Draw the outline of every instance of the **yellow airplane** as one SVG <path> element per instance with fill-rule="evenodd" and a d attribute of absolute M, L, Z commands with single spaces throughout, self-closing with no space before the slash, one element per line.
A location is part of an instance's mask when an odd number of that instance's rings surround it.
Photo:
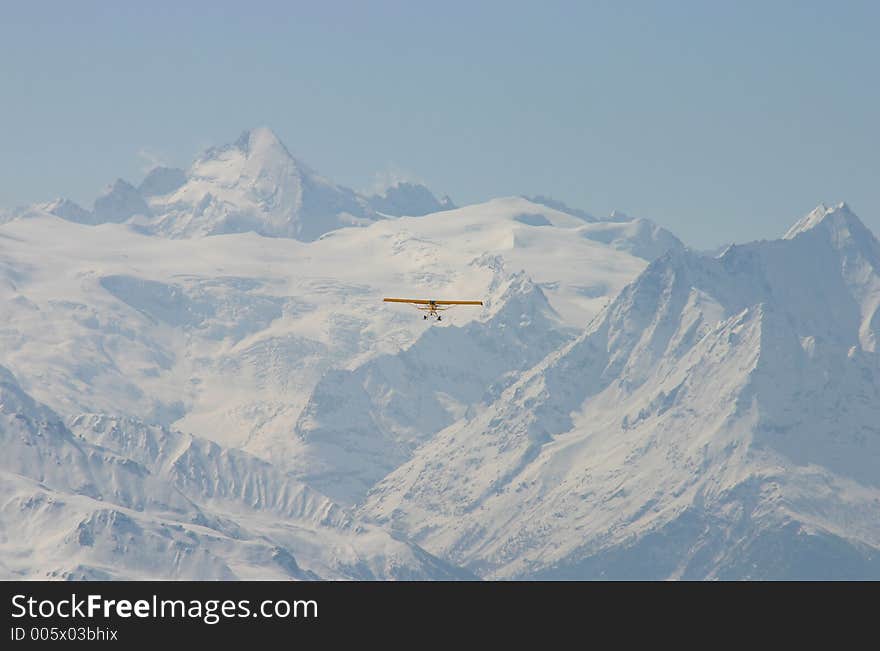
<path fill-rule="evenodd" d="M 402 303 L 414 304 L 416 308 L 423 311 L 428 311 L 422 318 L 426 319 L 430 316 L 436 317 L 437 321 L 443 320 L 439 312 L 449 309 L 456 305 L 483 305 L 482 301 L 450 301 L 396 298 L 384 298 L 383 302 Z"/>

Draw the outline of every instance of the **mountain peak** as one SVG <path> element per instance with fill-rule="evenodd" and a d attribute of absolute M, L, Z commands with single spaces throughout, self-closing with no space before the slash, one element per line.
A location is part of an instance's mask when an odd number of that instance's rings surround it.
<path fill-rule="evenodd" d="M 831 207 L 821 203 L 807 215 L 796 222 L 784 235 L 782 239 L 793 239 L 799 235 L 812 230 L 820 226 L 837 230 L 841 227 L 848 227 L 851 231 L 853 226 L 858 230 L 866 230 L 862 223 L 845 202 L 841 202 Z"/>
<path fill-rule="evenodd" d="M 96 223 L 115 222 L 122 222 L 135 215 L 149 216 L 151 212 L 147 204 L 136 188 L 119 177 L 112 185 L 107 187 L 102 195 L 95 200 L 93 213 Z"/>
<path fill-rule="evenodd" d="M 243 131 L 236 141 L 228 144 L 210 147 L 198 156 L 189 173 L 198 175 L 205 164 L 211 165 L 219 160 L 228 163 L 230 159 L 239 157 L 243 161 L 248 161 L 250 166 L 265 167 L 288 167 L 293 163 L 296 168 L 302 167 L 301 162 L 294 158 L 285 145 L 273 130 L 264 126 Z"/>
<path fill-rule="evenodd" d="M 58 198 L 50 202 L 36 205 L 38 208 L 44 211 L 66 220 L 86 224 L 91 224 L 95 222 L 91 212 L 83 208 L 71 200 L 64 198 Z"/>
<path fill-rule="evenodd" d="M 292 157 L 286 147 L 277 135 L 269 127 L 261 126 L 243 132 L 239 138 L 235 143 L 235 146 L 247 154 L 264 152 L 269 151 L 282 151 L 288 156 Z"/>
<path fill-rule="evenodd" d="M 169 196 L 151 197 L 151 206 L 157 216 L 156 229 L 175 237 L 252 231 L 269 237 L 290 237 L 304 241 L 314 240 L 330 230 L 350 225 L 365 225 L 379 218 L 364 197 L 319 175 L 292 155 L 274 132 L 265 126 L 244 131 L 235 142 L 204 151 L 184 175 L 185 182 Z M 182 180 L 178 174 L 172 185 Z"/>
<path fill-rule="evenodd" d="M 368 198 L 370 206 L 375 210 L 384 214 L 396 216 L 420 216 L 441 211 L 454 209 L 455 205 L 447 194 L 440 200 L 424 185 L 417 183 L 405 181 L 398 181 L 384 190 L 381 194 L 376 194 Z"/>
<path fill-rule="evenodd" d="M 128 192 L 135 189 L 133 185 L 121 178 L 117 178 L 112 184 L 106 187 L 105 192 L 109 193 L 112 192 L 121 191 Z"/>

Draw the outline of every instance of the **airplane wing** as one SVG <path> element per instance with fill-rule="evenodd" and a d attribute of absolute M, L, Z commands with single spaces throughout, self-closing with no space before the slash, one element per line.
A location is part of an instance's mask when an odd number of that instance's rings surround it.
<path fill-rule="evenodd" d="M 419 304 L 423 304 L 427 305 L 432 302 L 428 300 L 414 299 L 392 298 L 384 298 L 383 301 L 386 302 L 409 303 Z"/>
<path fill-rule="evenodd" d="M 384 298 L 384 302 L 410 303 L 414 304 L 431 305 L 483 305 L 482 301 L 451 301 L 414 299 L 394 298 Z"/>

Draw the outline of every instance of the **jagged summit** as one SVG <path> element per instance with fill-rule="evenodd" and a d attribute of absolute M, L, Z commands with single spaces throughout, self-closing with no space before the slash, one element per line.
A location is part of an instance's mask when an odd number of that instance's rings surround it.
<path fill-rule="evenodd" d="M 809 240 L 811 244 L 804 243 L 804 246 L 812 246 L 810 256 L 816 259 L 821 256 L 823 251 L 830 248 L 838 255 L 845 272 L 852 282 L 866 282 L 871 276 L 880 272 L 880 242 L 876 237 L 846 203 L 842 202 L 830 208 L 822 204 L 796 223 L 784 236 L 783 241 Z M 877 302 L 880 303 L 880 288 L 871 287 L 869 282 L 863 290 L 870 294 L 877 293 Z"/>
<path fill-rule="evenodd" d="M 58 198 L 50 202 L 39 204 L 35 206 L 38 209 L 66 220 L 84 224 L 95 224 L 95 218 L 93 213 L 83 208 L 73 201 L 65 198 Z"/>
<path fill-rule="evenodd" d="M 197 174 L 201 166 L 207 163 L 219 161 L 229 163 L 234 161 L 238 163 L 230 172 L 256 172 L 263 171 L 272 174 L 280 174 L 295 168 L 301 175 L 315 175 L 314 171 L 292 155 L 287 147 L 269 127 L 258 127 L 243 132 L 235 142 L 209 148 L 199 155 L 190 170 L 190 174 Z"/>
<path fill-rule="evenodd" d="M 386 215 L 399 216 L 421 216 L 431 213 L 452 209 L 456 207 L 448 195 L 444 195 L 440 200 L 424 185 L 411 182 L 401 181 L 390 186 L 381 193 L 375 194 L 369 198 L 370 205 L 377 211 Z"/>
<path fill-rule="evenodd" d="M 129 223 L 141 232 L 175 238 L 246 232 L 311 241 L 332 230 L 347 226 L 364 226 L 385 217 L 370 205 L 370 199 L 319 175 L 303 162 L 293 157 L 281 139 L 269 127 L 258 127 L 245 132 L 232 143 L 207 149 L 185 170 L 160 166 L 152 169 L 137 188 L 123 179 L 116 179 L 95 201 L 93 211 L 84 210 L 71 202 L 56 202 L 32 206 L 38 212 L 49 212 L 70 221 L 89 224 L 114 223 Z M 441 209 L 444 205 L 429 194 L 433 202 L 429 207 Z M 389 210 L 389 215 L 412 211 Z"/>
<path fill-rule="evenodd" d="M 153 218 L 138 225 L 141 230 L 170 237 L 188 237 L 253 231 L 262 235 L 312 241 L 329 231 L 348 226 L 364 226 L 388 216 L 421 215 L 455 207 L 447 197 L 439 201 L 425 186 L 405 182 L 390 188 L 383 194 L 369 197 L 359 194 L 320 175 L 292 154 L 276 133 L 266 126 L 244 131 L 233 143 L 206 149 L 186 171 L 169 168 L 155 168 L 140 186 L 140 193 L 148 202 Z M 133 214 L 132 209 L 120 205 L 115 215 L 104 209 L 102 221 L 123 221 Z"/>
<path fill-rule="evenodd" d="M 226 179 L 233 180 L 235 175 L 246 175 L 258 170 L 271 170 L 274 174 L 282 173 L 290 168 L 306 168 L 303 164 L 295 159 L 284 144 L 272 130 L 266 127 L 261 127 L 244 131 L 234 142 L 208 148 L 198 156 L 189 170 L 189 176 L 215 177 L 218 171 L 212 168 L 204 169 L 206 165 L 219 162 L 226 164 L 229 168 Z M 312 170 L 303 169 L 304 173 Z"/>
<path fill-rule="evenodd" d="M 831 207 L 821 203 L 804 217 L 799 220 L 784 234 L 783 239 L 792 239 L 803 233 L 807 232 L 818 227 L 823 226 L 836 230 L 843 228 L 854 230 L 860 234 L 870 232 L 845 202 L 841 202 Z"/>
<path fill-rule="evenodd" d="M 260 126 L 243 132 L 234 145 L 246 153 L 264 151 L 281 151 L 291 158 L 293 157 L 287 148 L 274 131 L 266 126 Z"/>
<path fill-rule="evenodd" d="M 123 222 L 136 215 L 145 216 L 151 216 L 150 208 L 142 196 L 135 187 L 123 179 L 119 178 L 111 185 L 106 188 L 103 194 L 95 200 L 93 212 L 95 223 L 117 222 Z"/>
<path fill-rule="evenodd" d="M 329 231 L 345 226 L 369 224 L 379 218 L 366 200 L 347 188 L 333 184 L 293 157 L 278 136 L 268 128 L 260 127 L 243 133 L 235 143 L 209 149 L 197 158 L 186 174 L 186 182 L 170 194 L 151 199 L 151 207 L 158 218 L 149 226 L 153 232 L 173 237 L 183 237 L 252 231 L 266 236 L 287 237 L 310 241 Z"/>
<path fill-rule="evenodd" d="M 217 158 L 222 156 L 225 151 L 236 150 L 246 155 L 265 155 L 272 152 L 285 158 L 294 158 L 280 138 L 272 129 L 266 126 L 262 126 L 244 130 L 235 141 L 209 147 L 200 153 L 196 158 L 196 162 Z"/>

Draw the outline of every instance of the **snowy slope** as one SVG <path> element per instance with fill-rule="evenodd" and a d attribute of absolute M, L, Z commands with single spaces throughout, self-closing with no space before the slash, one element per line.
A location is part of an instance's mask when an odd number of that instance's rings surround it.
<path fill-rule="evenodd" d="M 718 259 L 675 251 L 653 262 L 578 338 L 525 373 L 493 406 L 442 430 L 372 491 L 364 512 L 409 535 L 430 550 L 489 577 L 576 578 L 880 578 L 880 358 L 876 344 L 880 329 L 880 244 L 845 205 L 815 210 L 781 240 L 731 247 Z"/>
<path fill-rule="evenodd" d="M 592 223 L 584 226 L 579 229 L 581 236 L 594 241 L 604 243 L 618 250 L 626 251 L 637 257 L 652 261 L 671 250 L 682 250 L 684 247 L 680 240 L 667 230 L 647 220 L 638 218 L 628 219 L 622 220 Z"/>
<path fill-rule="evenodd" d="M 296 444 L 287 455 L 300 477 L 327 494 L 348 504 L 360 501 L 372 485 L 409 458 L 415 447 L 458 418 L 495 398 L 523 371 L 563 343 L 568 337 L 541 291 L 522 273 L 508 276 L 497 275 L 486 301 L 490 318 L 457 328 L 429 329 L 409 348 L 398 353 L 381 355 L 351 370 L 335 369 L 327 372 L 317 384 L 295 426 Z M 478 266 L 498 261 L 477 260 Z"/>
<path fill-rule="evenodd" d="M 120 414 L 169 425 L 233 446 L 245 445 L 261 455 L 283 463 L 295 425 L 317 382 L 330 369 L 353 369 L 379 355 L 401 353 L 426 332 L 488 322 L 495 308 L 454 310 L 440 325 L 423 322 L 411 308 L 381 304 L 386 295 L 492 298 L 508 277 L 524 269 L 561 317 L 560 330 L 578 329 L 645 266 L 645 260 L 576 235 L 583 221 L 519 199 L 505 199 L 423 217 L 382 220 L 366 228 L 340 229 L 310 244 L 243 233 L 195 239 L 172 239 L 144 236 L 128 225 L 83 226 L 33 211 L 0 227 L 0 296 L 6 306 L 0 317 L 3 363 L 17 374 L 25 389 L 63 415 L 91 412 Z M 556 226 L 532 226 L 519 222 L 520 215 L 541 213 Z M 474 264 L 488 249 L 496 253 L 486 263 Z M 513 366 L 525 363 L 511 354 Z"/>
<path fill-rule="evenodd" d="M 479 409 L 519 373 L 572 335 L 616 291 L 645 267 L 646 260 L 575 234 L 584 221 L 517 199 L 502 200 L 416 218 L 384 219 L 364 228 L 340 229 L 309 243 L 242 233 L 203 238 L 166 238 L 144 235 L 135 224 L 82 225 L 34 209 L 0 227 L 0 336 L 5 364 L 28 392 L 66 418 L 91 456 L 138 469 L 144 480 L 94 480 L 102 494 L 85 491 L 85 483 L 40 484 L 30 461 L 4 475 L 3 528 L 28 534 L 3 543 L 0 564 L 6 576 L 41 576 L 137 578 L 310 578 L 433 578 L 460 575 L 419 548 L 390 538 L 382 528 L 337 519 L 342 509 L 294 477 L 305 479 L 348 504 L 360 498 L 373 483 L 408 458 L 414 447 L 469 409 Z M 425 323 L 413 309 L 381 304 L 382 296 L 393 294 L 483 298 L 485 308 L 450 310 L 442 323 Z M 348 376 L 354 396 L 366 384 L 365 399 L 348 412 L 329 413 L 323 397 L 333 378 Z M 373 457 L 344 453 L 350 432 L 331 431 L 333 421 L 355 423 L 367 414 L 353 440 Z M 523 215 L 542 214 L 549 226 L 523 224 Z M 140 501 L 164 491 L 169 495 L 139 511 Z M 130 498 L 116 497 L 117 484 L 132 485 Z M 584 297 L 584 282 L 606 289 Z M 427 421 L 412 404 L 433 410 Z M 228 448 L 245 448 L 261 459 Z"/>
<path fill-rule="evenodd" d="M 8 370 L 0 368 L 0 435 L 4 449 L 0 469 L 0 578 L 132 579 L 233 579 L 237 578 L 282 579 L 466 579 L 468 575 L 370 525 L 360 524 L 329 500 L 251 456 L 188 436 L 128 419 L 114 419 L 98 415 L 83 415 L 73 420 L 76 437 L 51 410 L 29 398 Z"/>
<path fill-rule="evenodd" d="M 57 415 L 45 406 L 36 402 L 22 390 L 14 376 L 6 369 L 0 367 L 0 434 L 3 443 L 2 468 L 4 472 L 29 477 L 39 482 L 60 490 L 118 504 L 131 509 L 152 509 L 180 516 L 194 510 L 192 504 L 165 482 L 159 481 L 138 464 L 109 451 L 82 444 L 74 438 Z"/>
<path fill-rule="evenodd" d="M 534 203 L 539 204 L 580 218 L 587 222 L 599 221 L 593 215 L 581 209 L 572 208 L 561 201 L 541 195 L 535 196 L 527 196 L 523 197 Z"/>

